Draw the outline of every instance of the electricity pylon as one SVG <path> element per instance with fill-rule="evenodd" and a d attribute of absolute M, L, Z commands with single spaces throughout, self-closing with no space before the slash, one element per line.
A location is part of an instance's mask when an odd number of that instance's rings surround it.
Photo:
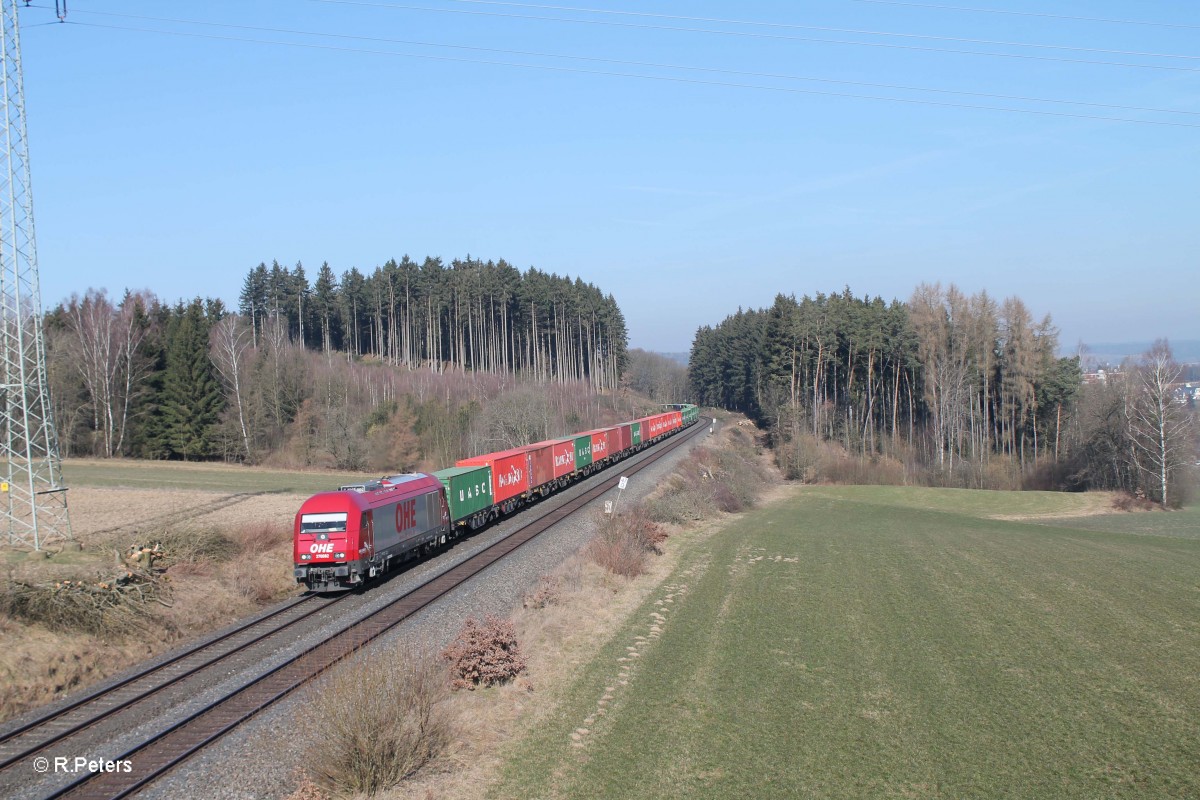
<path fill-rule="evenodd" d="M 20 51 L 17 0 L 0 0 L 0 45 L 2 49 L 3 117 L 0 137 L 0 383 L 0 504 L 6 523 L 6 541 L 9 546 L 30 546 L 37 550 L 54 541 L 72 538 L 58 446 L 49 396 L 42 323 Z"/>

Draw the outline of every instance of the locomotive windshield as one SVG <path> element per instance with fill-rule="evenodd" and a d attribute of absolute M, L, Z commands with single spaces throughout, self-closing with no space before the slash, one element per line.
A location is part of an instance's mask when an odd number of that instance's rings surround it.
<path fill-rule="evenodd" d="M 347 513 L 337 513 L 305 514 L 301 516 L 300 533 L 343 532 L 347 531 Z"/>

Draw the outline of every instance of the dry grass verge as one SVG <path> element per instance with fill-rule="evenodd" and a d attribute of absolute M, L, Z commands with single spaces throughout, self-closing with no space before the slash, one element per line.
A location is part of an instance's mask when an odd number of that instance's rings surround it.
<path fill-rule="evenodd" d="M 444 705 L 449 693 L 446 671 L 438 659 L 425 652 L 385 653 L 355 657 L 311 689 L 299 707 L 297 725 L 305 732 L 308 743 L 311 778 L 321 789 L 340 795 L 364 794 L 370 796 L 394 786 L 444 751 L 453 738 L 452 719 Z"/>

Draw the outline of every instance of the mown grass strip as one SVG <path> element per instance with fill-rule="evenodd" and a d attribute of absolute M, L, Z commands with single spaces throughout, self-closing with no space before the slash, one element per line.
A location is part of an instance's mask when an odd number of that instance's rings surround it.
<path fill-rule="evenodd" d="M 1129 535 L 980 518 L 976 508 L 920 498 L 897 503 L 858 487 L 805 490 L 793 500 L 745 516 L 687 553 L 673 583 L 689 587 L 674 598 L 660 637 L 644 647 L 625 686 L 617 686 L 604 715 L 581 727 L 611 685 L 618 660 L 663 599 L 658 593 L 580 676 L 556 717 L 516 749 L 496 794 L 505 797 L 1029 797 L 1200 797 L 1200 541 Z"/>

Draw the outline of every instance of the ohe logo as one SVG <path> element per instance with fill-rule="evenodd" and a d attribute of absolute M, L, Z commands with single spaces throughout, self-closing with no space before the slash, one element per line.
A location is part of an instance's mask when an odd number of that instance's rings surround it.
<path fill-rule="evenodd" d="M 332 541 L 327 543 L 315 543 L 310 546 L 310 553 L 317 554 L 329 554 L 333 552 L 334 544 Z"/>
<path fill-rule="evenodd" d="M 396 527 L 398 531 L 403 531 L 417 526 L 416 515 L 416 500 L 414 499 L 398 504 L 396 510 Z"/>

